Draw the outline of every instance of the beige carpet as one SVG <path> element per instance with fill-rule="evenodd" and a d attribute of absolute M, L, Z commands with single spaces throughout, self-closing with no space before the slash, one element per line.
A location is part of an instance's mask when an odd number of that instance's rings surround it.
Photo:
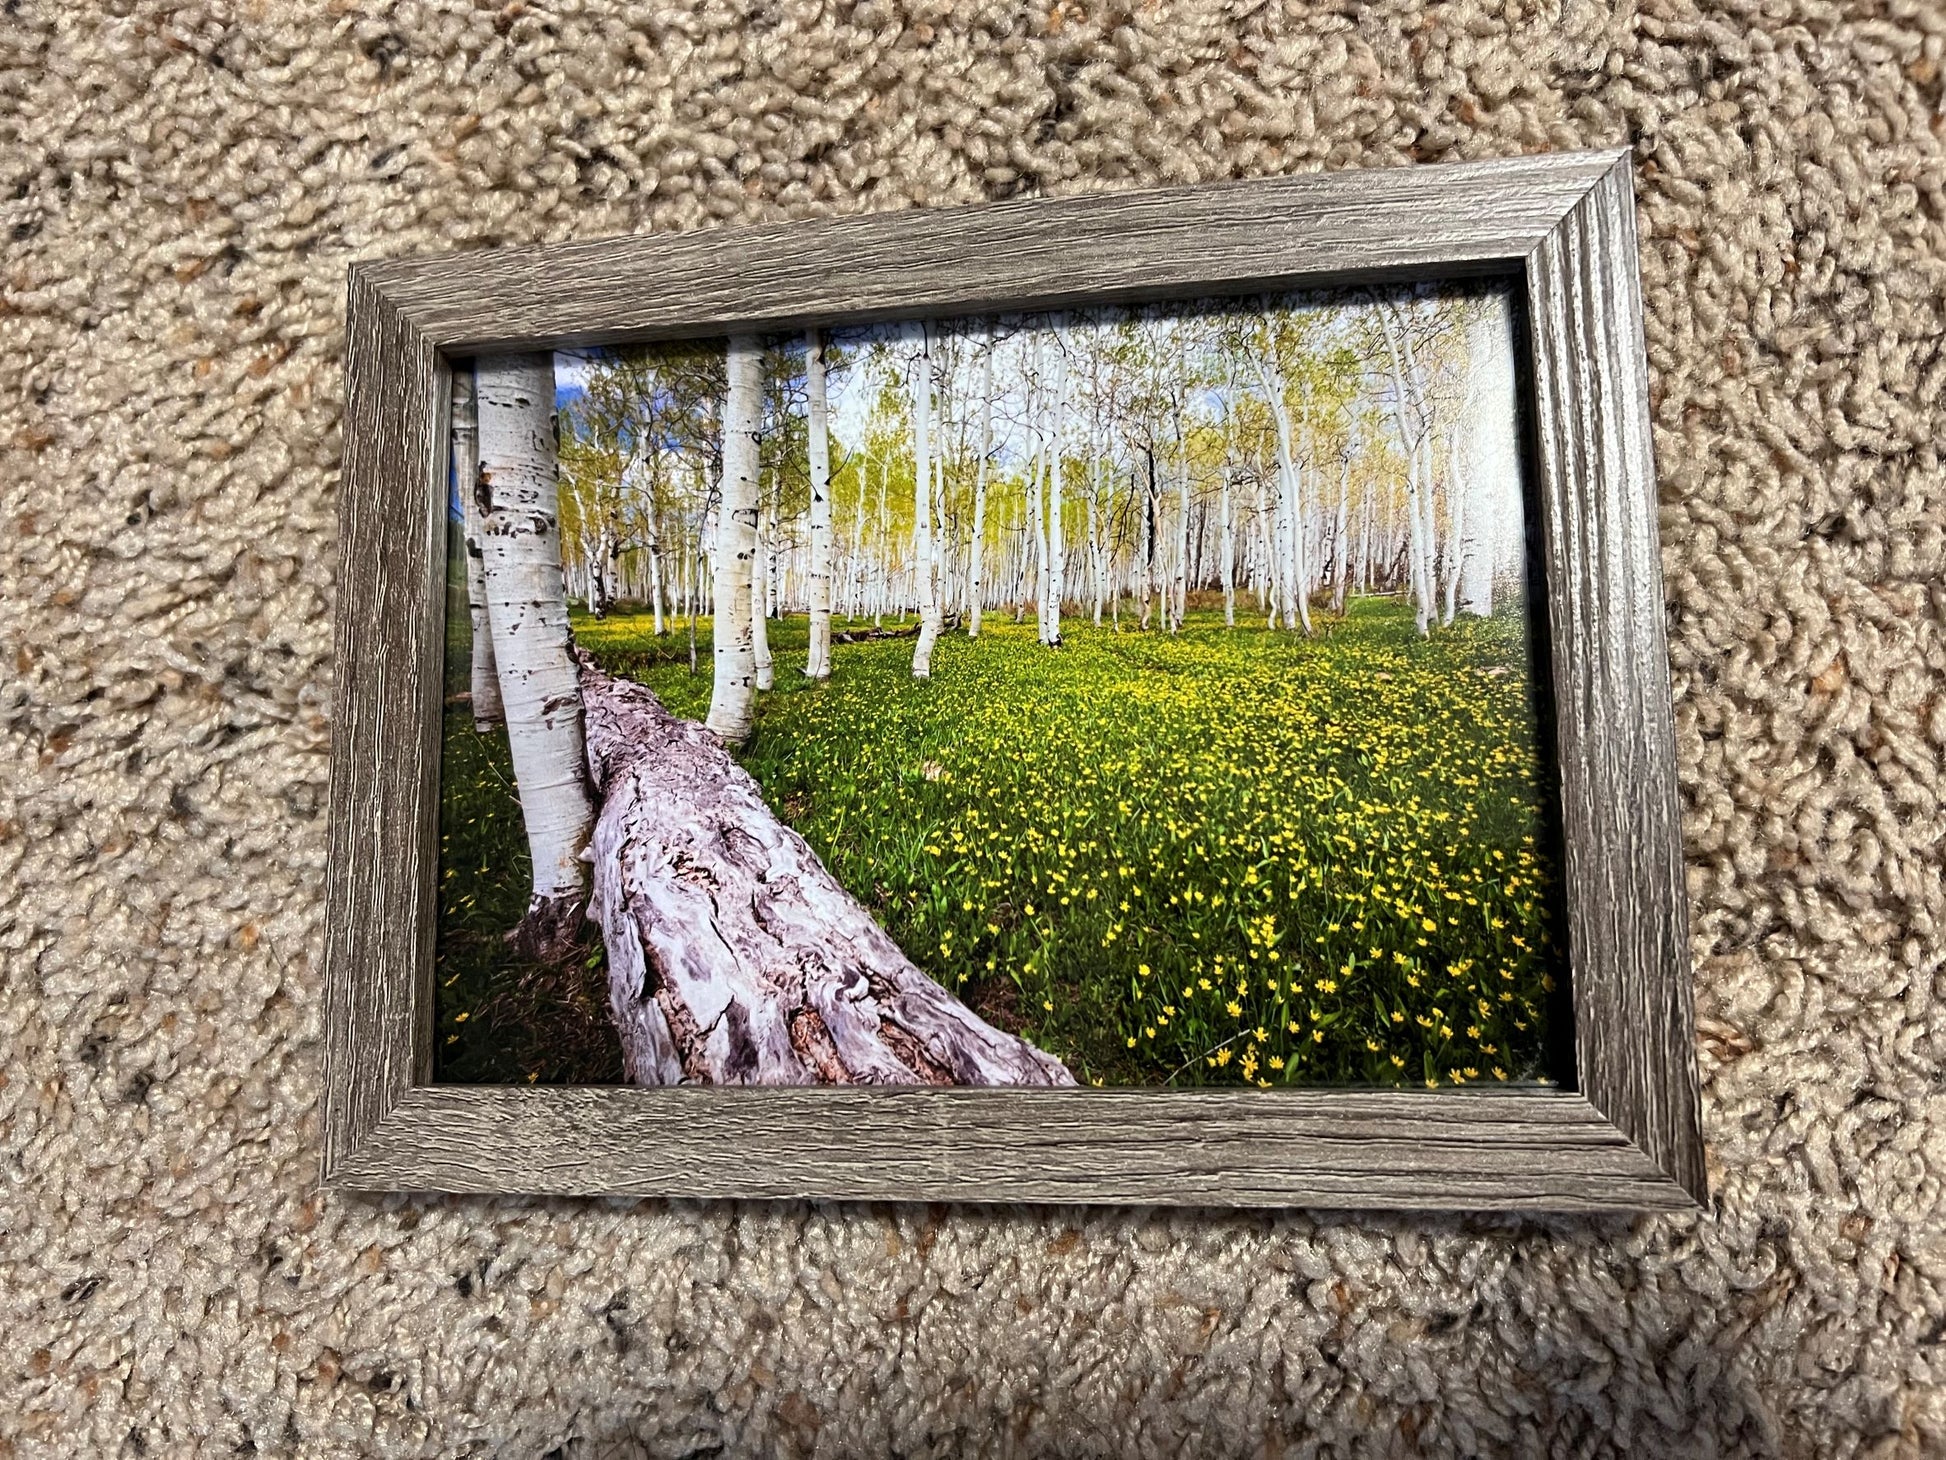
<path fill-rule="evenodd" d="M 1942 757 L 1946 755 L 1946 307 L 1945 11 L 1927 2 L 1594 6 L 1271 7 L 679 4 L 4 0 L 0 42 L 0 1457 L 53 1456 L 1917 1456 L 1946 1454 L 1946 983 L 1942 977 Z M 1638 155 L 1714 1212 L 1634 1223 L 348 1200 L 315 1194 L 319 963 L 344 270 L 352 258 L 1049 192 L 1633 142 Z"/>

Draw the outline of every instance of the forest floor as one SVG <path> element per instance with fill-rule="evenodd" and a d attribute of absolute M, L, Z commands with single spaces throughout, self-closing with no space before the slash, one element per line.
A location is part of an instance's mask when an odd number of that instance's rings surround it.
<path fill-rule="evenodd" d="M 1555 835 L 1545 810 L 1552 775 L 1536 752 L 1523 623 L 1515 615 L 1463 620 L 1421 642 L 1397 599 L 1364 598 L 1309 640 L 1197 608 L 1180 636 L 1065 622 L 1063 648 L 1048 651 L 1006 611 L 987 616 L 980 639 L 942 635 L 930 683 L 910 679 L 911 639 L 836 645 L 830 683 L 804 682 L 805 619 L 771 624 L 777 689 L 761 697 L 756 732 L 740 757 L 769 799 L 921 967 L 986 1017 L 1063 1058 L 1084 1084 L 1452 1084 L 1537 1080 L 1553 1069 L 1546 1030 L 1565 1027 L 1563 963 L 1551 922 Z M 621 1078 L 597 950 L 573 976 L 518 964 L 499 938 L 524 908 L 527 860 L 503 737 L 475 735 L 463 701 L 449 704 L 446 739 L 439 1014 L 441 1079 L 604 1083 Z M 689 673 L 686 622 L 657 639 L 646 613 L 575 618 L 575 636 L 606 668 L 650 685 L 676 713 L 701 719 L 710 694 L 708 620 L 699 624 L 699 673 Z M 464 689 L 464 620 L 453 672 Z"/>

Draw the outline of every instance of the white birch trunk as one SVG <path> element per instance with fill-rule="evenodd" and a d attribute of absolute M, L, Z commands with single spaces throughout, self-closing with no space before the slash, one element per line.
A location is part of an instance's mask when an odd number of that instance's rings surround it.
<path fill-rule="evenodd" d="M 953 570 L 954 543 L 947 508 L 945 473 L 949 450 L 943 398 L 937 403 L 939 420 L 936 431 L 937 445 L 933 454 L 932 511 L 935 544 L 934 593 L 937 599 L 943 627 L 945 605 L 953 600 L 954 587 Z"/>
<path fill-rule="evenodd" d="M 1301 487 L 1294 457 L 1293 432 L 1281 367 L 1265 353 L 1252 353 L 1276 428 L 1276 453 L 1287 536 L 1283 545 L 1289 557 L 1283 566 L 1286 628 L 1300 627 L 1307 636 L 1312 630 L 1309 615 L 1304 549 L 1304 519 Z"/>
<path fill-rule="evenodd" d="M 752 639 L 755 688 L 761 692 L 774 688 L 774 667 L 768 640 L 768 624 L 772 594 L 772 576 L 774 557 L 771 547 L 773 528 L 767 506 L 763 501 L 760 472 L 758 531 L 753 557 L 752 602 Z"/>
<path fill-rule="evenodd" d="M 1032 495 L 1034 567 L 1034 585 L 1033 594 L 1037 618 L 1037 640 L 1044 643 L 1046 622 L 1045 608 L 1049 579 L 1049 567 L 1045 493 L 1045 443 L 1039 443 L 1031 460 L 1029 476 Z"/>
<path fill-rule="evenodd" d="M 611 600 L 607 572 L 612 533 L 609 524 L 605 521 L 591 532 L 585 516 L 582 520 L 586 569 L 588 577 L 588 610 L 597 619 L 605 617 Z M 597 493 L 590 494 L 597 499 L 591 504 L 593 513 L 598 516 L 601 511 Z"/>
<path fill-rule="evenodd" d="M 1063 457 L 1062 443 L 1065 432 L 1067 369 L 1065 350 L 1057 344 L 1051 405 L 1052 427 L 1047 447 L 1049 472 L 1048 546 L 1048 567 L 1045 597 L 1042 608 L 1042 642 L 1053 647 L 1060 646 L 1062 608 L 1065 591 L 1065 546 L 1062 521 Z"/>
<path fill-rule="evenodd" d="M 1345 612 L 1350 568 L 1350 550 L 1349 543 L 1351 466 L 1355 442 L 1348 440 L 1341 468 L 1341 479 L 1333 548 L 1334 554 L 1332 611 L 1341 617 Z"/>
<path fill-rule="evenodd" d="M 1274 523 L 1263 473 L 1258 471 L 1255 478 L 1255 504 L 1262 560 L 1255 569 L 1259 576 L 1260 606 L 1266 613 L 1266 627 L 1273 629 L 1277 626 L 1279 604 L 1276 565 L 1278 559 L 1273 538 Z"/>
<path fill-rule="evenodd" d="M 1457 433 L 1453 433 L 1448 440 L 1448 493 L 1449 515 L 1441 623 L 1449 626 L 1457 614 L 1459 590 L 1469 546 L 1466 532 L 1467 485 L 1461 462 Z"/>
<path fill-rule="evenodd" d="M 1421 452 L 1415 449 L 1410 460 L 1407 501 L 1409 524 L 1409 560 L 1417 630 L 1422 637 L 1428 634 L 1433 615 L 1432 590 L 1430 578 L 1430 551 L 1421 510 Z"/>
<path fill-rule="evenodd" d="M 881 626 L 890 591 L 890 536 L 888 506 L 889 465 L 880 463 L 877 508 L 878 533 L 875 569 L 876 573 L 873 601 L 873 619 L 875 628 Z M 869 489 L 869 464 L 867 460 L 867 485 Z"/>
<path fill-rule="evenodd" d="M 544 354 L 485 357 L 476 362 L 480 483 L 485 505 L 482 568 L 501 694 L 532 868 L 532 892 L 527 913 L 511 938 L 525 956 L 553 960 L 567 956 L 578 942 L 585 897 L 584 851 L 592 828 L 593 810 L 585 778 L 583 712 L 577 664 L 573 658 L 560 545 L 552 357 Z"/>
<path fill-rule="evenodd" d="M 1291 574 L 1294 557 L 1291 540 L 1294 532 L 1293 509 L 1293 490 L 1280 460 L 1277 465 L 1274 505 L 1277 526 L 1275 571 L 1278 588 L 1278 612 L 1281 626 L 1288 631 L 1296 628 L 1295 608 L 1296 593 Z"/>
<path fill-rule="evenodd" d="M 666 629 L 664 606 L 664 577 L 660 528 L 652 477 L 646 505 L 648 576 L 648 590 L 652 612 L 652 632 L 656 637 L 664 636 Z"/>
<path fill-rule="evenodd" d="M 1288 411 L 1281 408 L 1280 466 L 1290 491 L 1289 513 L 1291 520 L 1289 580 L 1292 587 L 1298 626 L 1306 636 L 1312 633 L 1309 606 L 1310 575 L 1307 548 L 1307 496 L 1304 490 L 1302 467 L 1296 462 Z"/>
<path fill-rule="evenodd" d="M 1093 624 L 1097 628 L 1101 627 L 1104 604 L 1106 568 L 1102 535 L 1103 510 L 1099 502 L 1104 475 L 1096 444 L 1091 438 L 1090 478 L 1086 497 Z"/>
<path fill-rule="evenodd" d="M 1298 487 L 1298 468 L 1290 440 L 1290 406 L 1284 397 L 1284 372 L 1265 350 L 1252 350 L 1251 363 L 1257 365 L 1257 378 L 1263 387 L 1263 397 L 1277 428 L 1277 543 L 1275 551 L 1285 629 L 1304 627 L 1304 633 L 1312 632 L 1312 617 L 1304 591 L 1304 503 Z"/>
<path fill-rule="evenodd" d="M 1418 632 L 1423 638 L 1429 631 L 1432 604 L 1426 570 L 1427 552 L 1424 524 L 1419 508 L 1422 431 L 1415 431 L 1406 414 L 1409 401 L 1407 391 L 1408 369 L 1402 341 L 1403 327 L 1396 327 L 1388 305 L 1380 303 L 1376 312 L 1387 347 L 1392 387 L 1392 412 L 1402 451 L 1407 459 L 1406 510 L 1408 521 L 1408 564 Z"/>
<path fill-rule="evenodd" d="M 727 354 L 727 395 L 723 417 L 721 498 L 713 553 L 714 677 L 706 726 L 728 745 L 739 745 L 747 738 L 753 725 L 756 672 L 752 590 L 757 549 L 756 528 L 759 509 L 759 439 L 762 407 L 759 344 L 753 336 L 731 336 Z"/>
<path fill-rule="evenodd" d="M 1234 577 L 1234 517 L 1231 474 L 1226 466 L 1221 477 L 1221 527 L 1220 568 L 1226 627 L 1235 627 Z"/>
<path fill-rule="evenodd" d="M 967 632 L 969 637 L 977 638 L 980 632 L 986 589 L 984 578 L 985 526 L 990 459 L 992 450 L 993 364 L 994 343 L 989 335 L 984 348 L 979 388 L 981 393 L 980 452 L 976 470 L 975 496 L 969 566 L 969 610 Z"/>
<path fill-rule="evenodd" d="M 809 518 L 809 646 L 805 675 L 819 681 L 830 676 L 831 591 L 832 579 L 832 511 L 829 458 L 828 409 L 823 331 L 814 328 L 806 334 L 808 417 L 808 446 L 811 496 Z"/>
<path fill-rule="evenodd" d="M 1189 528 L 1191 483 L 1189 464 L 1185 447 L 1179 465 L 1178 500 L 1179 520 L 1177 526 L 1172 601 L 1173 620 L 1172 632 L 1180 632 L 1186 617 L 1188 585 Z"/>
<path fill-rule="evenodd" d="M 479 472 L 478 423 L 474 370 L 464 363 L 454 370 L 452 411 L 453 465 L 456 489 L 462 507 L 462 528 L 471 636 L 470 706 L 476 730 L 483 734 L 499 726 L 504 720 L 488 607 L 484 568 L 482 525 L 488 506 L 483 497 Z"/>
<path fill-rule="evenodd" d="M 1372 587 L 1372 552 L 1377 506 L 1375 486 L 1368 482 L 1362 507 L 1357 580 L 1358 592 L 1369 593 Z"/>
<path fill-rule="evenodd" d="M 1421 635 L 1425 635 L 1439 610 L 1436 571 L 1438 556 L 1435 509 L 1434 443 L 1432 433 L 1432 413 L 1427 403 L 1427 393 L 1410 332 L 1402 327 L 1400 331 L 1407 378 L 1411 384 L 1419 422 L 1418 441 L 1420 466 L 1416 476 L 1417 502 L 1420 523 Z"/>
<path fill-rule="evenodd" d="M 866 566 L 863 549 L 863 536 L 866 500 L 869 488 L 869 478 L 862 467 L 857 479 L 858 489 L 852 520 L 852 539 L 850 568 L 848 573 L 847 614 L 853 618 L 862 616 L 866 579 Z"/>
<path fill-rule="evenodd" d="M 922 323 L 917 328 L 919 347 L 912 384 L 915 445 L 915 517 L 914 536 L 916 588 L 920 625 L 911 668 L 914 679 L 930 679 L 931 655 L 941 628 L 931 504 L 931 413 L 933 384 L 929 326 Z"/>
<path fill-rule="evenodd" d="M 1459 594 L 1461 610 L 1485 617 L 1493 612 L 1495 580 L 1503 566 L 1524 572 L 1524 532 L 1517 485 L 1510 479 L 1517 456 L 1517 423 L 1513 389 L 1513 344 L 1510 313 L 1502 304 L 1481 311 L 1468 328 L 1467 400 L 1464 408 L 1463 485 L 1468 543 Z M 1517 549 L 1510 564 L 1505 553 L 1510 545 Z"/>

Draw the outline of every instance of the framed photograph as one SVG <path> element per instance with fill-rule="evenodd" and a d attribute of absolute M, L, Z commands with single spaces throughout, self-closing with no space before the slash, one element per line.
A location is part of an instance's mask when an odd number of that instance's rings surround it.
<path fill-rule="evenodd" d="M 1334 174 L 359 264 L 350 276 L 325 1005 L 324 1181 L 343 1190 L 1548 1210 L 1686 1208 L 1706 1195 L 1633 200 L 1625 152 Z"/>

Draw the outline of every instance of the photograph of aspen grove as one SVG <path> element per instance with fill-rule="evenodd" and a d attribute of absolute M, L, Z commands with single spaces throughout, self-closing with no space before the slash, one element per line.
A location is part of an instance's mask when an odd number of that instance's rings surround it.
<path fill-rule="evenodd" d="M 436 1023 L 437 1078 L 452 1082 L 1455 1087 L 1558 1078 L 1549 1028 L 1566 1028 L 1554 788 L 1522 448 L 1518 300 L 1505 283 L 1483 281 L 904 323 L 478 359 L 455 369 Z"/>

